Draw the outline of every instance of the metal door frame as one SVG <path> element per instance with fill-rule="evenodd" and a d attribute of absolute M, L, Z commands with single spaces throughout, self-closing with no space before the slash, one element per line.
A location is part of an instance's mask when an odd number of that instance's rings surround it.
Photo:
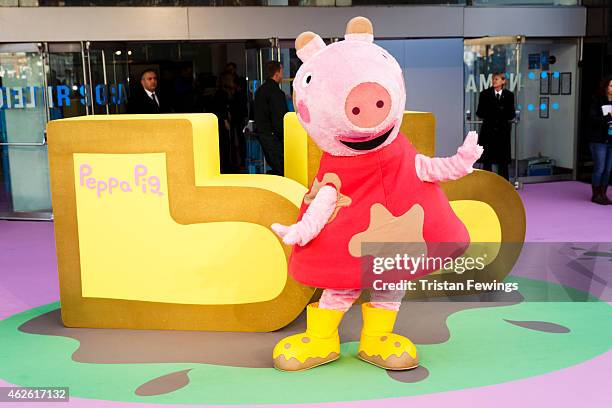
<path fill-rule="evenodd" d="M 50 117 L 49 98 L 48 89 L 49 61 L 48 47 L 47 43 L 33 43 L 0 44 L 0 53 L 21 52 L 39 52 L 43 66 L 43 78 L 42 95 L 44 107 L 45 120 L 48 124 Z M 53 212 L 45 211 L 40 211 L 36 212 L 0 212 L 0 220 L 36 220 L 49 221 L 53 219 Z M 15 147 L 43 147 L 47 145 L 46 129 L 41 133 L 41 142 L 0 142 L 0 146 Z"/>

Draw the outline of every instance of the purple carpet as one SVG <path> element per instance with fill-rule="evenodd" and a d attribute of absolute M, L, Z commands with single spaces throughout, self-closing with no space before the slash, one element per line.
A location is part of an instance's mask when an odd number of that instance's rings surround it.
<path fill-rule="evenodd" d="M 577 289 L 591 294 L 607 302 L 612 302 L 612 234 L 612 206 L 602 206 L 590 202 L 591 186 L 585 183 L 569 181 L 563 182 L 525 185 L 523 189 L 519 192 L 525 206 L 527 221 L 527 229 L 525 243 L 522 253 L 513 270 L 512 275 L 548 281 Z M 575 248 L 582 248 L 605 255 L 597 257 L 581 257 Z"/>
<path fill-rule="evenodd" d="M 53 224 L 48 222 L 0 221 L 0 300 L 0 319 L 34 307 L 54 302 L 59 300 L 59 289 L 56 260 Z"/>
<path fill-rule="evenodd" d="M 570 181 L 536 184 L 528 184 L 519 192 L 525 206 L 527 218 L 527 225 L 526 242 L 605 242 L 612 243 L 612 206 L 601 206 L 590 202 L 591 192 L 591 186 L 585 183 Z"/>

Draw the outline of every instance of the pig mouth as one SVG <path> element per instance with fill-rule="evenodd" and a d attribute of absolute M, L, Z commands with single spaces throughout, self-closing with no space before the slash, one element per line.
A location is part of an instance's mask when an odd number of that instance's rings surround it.
<path fill-rule="evenodd" d="M 364 141 L 350 141 L 338 139 L 341 143 L 350 148 L 354 150 L 362 151 L 367 150 L 371 150 L 379 146 L 385 142 L 396 126 L 394 124 L 389 130 L 379 135 Z"/>

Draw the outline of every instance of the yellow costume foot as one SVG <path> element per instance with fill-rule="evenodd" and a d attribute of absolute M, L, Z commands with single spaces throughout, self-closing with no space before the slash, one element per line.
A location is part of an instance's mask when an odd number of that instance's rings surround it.
<path fill-rule="evenodd" d="M 314 303 L 307 306 L 307 328 L 306 332 L 293 335 L 283 339 L 274 347 L 273 354 L 275 368 L 285 371 L 300 371 L 315 367 L 338 359 L 340 355 L 340 342 L 337 328 L 345 312 L 327 309 L 318 309 L 318 303 Z"/>
<path fill-rule="evenodd" d="M 364 323 L 362 331 L 358 354 L 359 358 L 367 362 L 385 369 L 394 370 L 404 370 L 416 368 L 419 364 L 416 347 L 410 340 L 403 336 L 392 333 L 393 328 L 398 312 L 390 310 L 375 308 L 369 303 L 364 303 L 362 307 L 363 319 Z"/>

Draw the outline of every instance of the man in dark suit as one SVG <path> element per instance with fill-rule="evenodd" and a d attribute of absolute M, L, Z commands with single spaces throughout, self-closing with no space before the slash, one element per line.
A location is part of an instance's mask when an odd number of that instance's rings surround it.
<path fill-rule="evenodd" d="M 492 164 L 497 164 L 499 175 L 509 180 L 508 167 L 511 161 L 511 131 L 512 125 L 510 121 L 515 118 L 515 111 L 514 94 L 510 91 L 503 88 L 506 82 L 504 73 L 497 72 L 493 74 L 493 86 L 485 90 L 480 93 L 476 115 L 483 120 L 478 143 L 484 147 L 484 152 L 479 162 L 483 164 L 483 170 L 492 171 Z"/>
<path fill-rule="evenodd" d="M 160 97 L 156 91 L 158 83 L 156 71 L 149 69 L 142 72 L 140 81 L 141 85 L 130 97 L 128 101 L 127 112 L 130 114 L 151 114 L 168 113 L 171 112 L 164 99 Z"/>
<path fill-rule="evenodd" d="M 259 140 L 265 155 L 267 162 L 272 169 L 271 174 L 280 175 L 284 175 L 284 148 L 283 139 L 284 135 L 283 120 L 285 113 L 288 112 L 285 93 L 280 89 L 279 85 L 283 77 L 283 67 L 281 63 L 277 61 L 268 61 L 266 64 L 267 79 L 257 90 L 255 94 L 254 109 L 255 124 Z"/>

